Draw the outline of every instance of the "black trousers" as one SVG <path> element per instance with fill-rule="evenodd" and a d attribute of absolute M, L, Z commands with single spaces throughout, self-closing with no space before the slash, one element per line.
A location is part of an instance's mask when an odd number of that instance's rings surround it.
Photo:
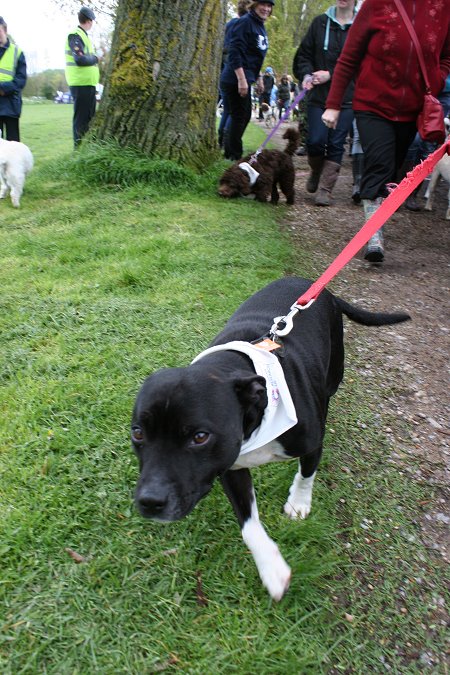
<path fill-rule="evenodd" d="M 70 91 L 73 97 L 74 101 L 73 128 L 73 136 L 75 148 L 79 145 L 83 136 L 87 133 L 91 121 L 95 115 L 96 105 L 96 90 L 95 86 L 71 86 Z"/>
<path fill-rule="evenodd" d="M 237 84 L 221 83 L 221 90 L 229 109 L 229 120 L 224 138 L 224 145 L 225 157 L 229 159 L 236 160 L 241 158 L 243 154 L 243 150 L 242 137 L 251 118 L 252 109 L 250 87 L 248 91 L 247 96 L 243 97 L 239 95 Z"/>
<path fill-rule="evenodd" d="M 0 116 L 0 129 L 2 133 L 2 138 L 6 140 L 12 141 L 16 141 L 20 142 L 19 125 L 19 118 L 10 117 L 4 116 Z"/>
<path fill-rule="evenodd" d="M 389 193 L 386 184 L 398 182 L 398 172 L 403 163 L 409 148 L 416 134 L 416 122 L 395 122 L 372 113 L 355 111 L 355 117 L 361 144 L 364 154 L 364 167 L 360 192 L 361 198 L 373 200 L 378 197 L 386 197 Z"/>

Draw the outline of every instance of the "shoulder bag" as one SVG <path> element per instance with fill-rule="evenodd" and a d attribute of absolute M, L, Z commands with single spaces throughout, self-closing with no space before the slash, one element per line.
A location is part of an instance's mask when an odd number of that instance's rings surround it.
<path fill-rule="evenodd" d="M 425 88 L 424 105 L 417 119 L 417 127 L 419 134 L 423 140 L 430 142 L 441 143 L 445 142 L 445 130 L 443 108 L 439 101 L 432 95 L 424 60 L 423 53 L 418 39 L 411 22 L 400 0 L 394 0 L 397 7 L 409 32 L 417 53 L 418 58 L 425 84 Z"/>

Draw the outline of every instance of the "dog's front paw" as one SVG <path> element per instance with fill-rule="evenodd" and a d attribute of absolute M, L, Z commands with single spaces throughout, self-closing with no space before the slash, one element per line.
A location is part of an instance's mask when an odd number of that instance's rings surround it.
<path fill-rule="evenodd" d="M 311 510 L 312 496 L 312 491 L 315 475 L 315 473 L 306 479 L 302 477 L 300 470 L 296 475 L 292 484 L 286 504 L 284 506 L 284 511 L 291 519 L 306 518 L 309 514 Z"/>
<path fill-rule="evenodd" d="M 285 514 L 292 519 L 305 519 L 309 514 L 311 510 L 311 501 L 312 503 L 311 496 L 308 499 L 292 501 L 289 498 L 284 506 L 284 510 Z"/>
<path fill-rule="evenodd" d="M 291 577 L 291 570 L 283 558 L 278 548 L 270 558 L 259 567 L 259 572 L 263 585 L 268 591 L 273 600 L 280 601 L 289 588 Z"/>

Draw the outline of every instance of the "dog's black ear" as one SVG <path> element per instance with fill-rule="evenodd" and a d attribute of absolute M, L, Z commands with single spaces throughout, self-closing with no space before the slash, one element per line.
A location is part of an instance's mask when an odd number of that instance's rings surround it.
<path fill-rule="evenodd" d="M 240 377 L 236 379 L 234 384 L 237 395 L 244 411 L 243 428 L 244 438 L 248 438 L 251 434 L 259 425 L 268 402 L 265 379 L 257 374 L 245 377 Z"/>

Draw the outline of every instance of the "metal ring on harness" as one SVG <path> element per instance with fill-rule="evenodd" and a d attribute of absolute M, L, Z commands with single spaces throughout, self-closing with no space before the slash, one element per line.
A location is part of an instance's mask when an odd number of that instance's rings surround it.
<path fill-rule="evenodd" d="M 315 298 L 311 298 L 305 305 L 299 305 L 295 303 L 291 306 L 290 311 L 286 316 L 274 317 L 274 322 L 269 333 L 274 336 L 281 337 L 288 335 L 291 331 L 293 327 L 293 319 L 298 312 L 307 309 L 315 302 Z M 284 324 L 284 326 L 280 326 L 280 324 Z"/>

